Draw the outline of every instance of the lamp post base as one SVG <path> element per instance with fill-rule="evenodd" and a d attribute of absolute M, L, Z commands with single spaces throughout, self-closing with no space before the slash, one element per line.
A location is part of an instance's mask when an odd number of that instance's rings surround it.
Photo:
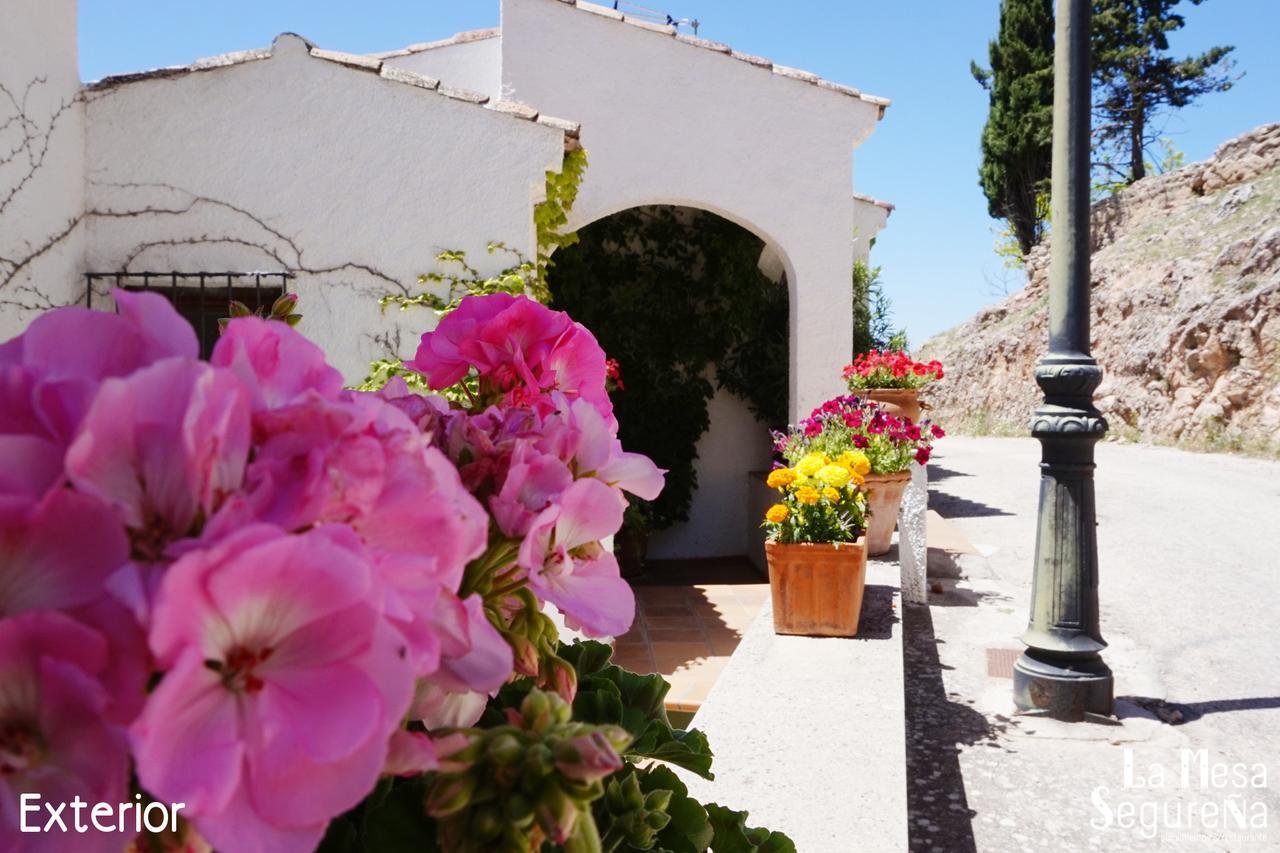
<path fill-rule="evenodd" d="M 1111 671 L 1100 657 L 1081 659 L 1052 658 L 1029 648 L 1019 657 L 1014 666 L 1014 699 L 1016 707 L 1022 711 L 1039 711 L 1052 718 L 1072 722 L 1083 721 L 1087 713 L 1108 716 L 1113 714 L 1114 679 Z"/>

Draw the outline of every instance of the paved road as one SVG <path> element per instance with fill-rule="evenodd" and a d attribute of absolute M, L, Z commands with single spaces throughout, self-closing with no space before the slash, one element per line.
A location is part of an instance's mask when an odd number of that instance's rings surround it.
<path fill-rule="evenodd" d="M 1175 790 L 1172 781 L 1154 799 L 1187 802 L 1236 793 L 1266 800 L 1270 829 L 1245 841 L 1152 839 L 1150 849 L 1229 850 L 1280 848 L 1280 502 L 1280 462 L 1105 443 L 1098 446 L 1097 492 L 1103 635 L 1112 644 L 1105 656 L 1117 675 L 1116 695 L 1163 698 L 1184 712 L 1188 721 L 1172 728 L 1134 719 L 1113 737 L 1082 729 L 1054 731 L 1061 747 L 1022 723 L 995 716 L 1011 685 L 979 670 L 985 648 L 1017 646 L 1016 634 L 1028 611 L 1038 492 L 1038 444 L 1034 440 L 949 437 L 940 443 L 930 471 L 931 505 L 986 558 L 965 563 L 973 579 L 962 581 L 914 616 L 938 641 L 915 649 L 940 661 L 943 686 L 928 713 L 945 720 L 946 738 L 960 742 L 956 785 L 969 806 L 977 850 L 1030 849 L 1051 841 L 1061 849 L 1146 849 L 1147 843 L 1121 843 L 1109 832 L 1091 834 L 1086 822 L 1099 813 L 1087 800 L 1096 778 L 1123 787 L 1121 748 L 1106 750 L 1129 742 L 1148 749 L 1134 773 L 1141 778 L 1146 763 L 1164 763 L 1175 773 L 1183 748 L 1208 749 L 1213 761 L 1266 765 L 1266 790 Z M 1065 820 L 1034 813 L 1026 793 L 1032 789 L 1071 814 Z M 974 745 L 1002 748 L 1002 757 Z M 1054 785 L 1054 772 L 1068 781 Z"/>

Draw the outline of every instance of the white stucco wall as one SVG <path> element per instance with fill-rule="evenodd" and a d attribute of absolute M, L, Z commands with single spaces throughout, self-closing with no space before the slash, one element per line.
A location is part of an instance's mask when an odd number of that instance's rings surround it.
<path fill-rule="evenodd" d="M 495 36 L 465 38 L 468 34 L 459 34 L 458 41 L 448 40 L 431 47 L 411 48 L 385 55 L 384 62 L 438 79 L 447 85 L 463 87 L 495 97 L 501 95 L 501 37 Z"/>
<path fill-rule="evenodd" d="M 0 342 L 17 334 L 42 310 L 81 299 L 84 289 L 81 273 L 83 234 L 80 222 L 83 209 L 84 161 L 84 113 L 78 95 L 75 0 L 6 0 L 0 21 Z"/>
<path fill-rule="evenodd" d="M 463 249 L 471 263 L 486 274 L 510 264 L 510 259 L 487 254 L 486 243 L 496 239 L 532 258 L 536 248 L 531 205 L 543 195 L 545 169 L 560 167 L 564 132 L 415 86 L 382 78 L 375 69 L 359 69 L 312 56 L 302 38 L 281 35 L 268 58 L 170 77 L 146 79 L 88 92 L 88 266 L 97 270 L 294 270 L 304 319 L 300 329 L 321 345 L 350 382 L 363 377 L 371 359 L 393 352 L 410 357 L 432 316 L 427 309 L 381 313 L 376 299 L 387 292 L 418 291 L 417 276 L 435 268 L 434 255 L 443 249 Z"/>
<path fill-rule="evenodd" d="M 654 32 L 554 0 L 502 0 L 502 88 L 509 96 L 582 123 L 582 141 L 590 156 L 590 167 L 572 216 L 577 227 L 624 208 L 647 203 L 681 204 L 710 210 L 749 228 L 780 254 L 791 286 L 791 414 L 806 412 L 841 389 L 840 368 L 847 362 L 851 337 L 850 270 L 853 258 L 852 161 L 850 151 L 870 133 L 880 112 L 878 106 L 673 37 L 669 32 Z"/>
<path fill-rule="evenodd" d="M 750 554 L 758 535 L 758 522 L 751 519 L 750 483 L 746 472 L 768 468 L 771 460 L 771 446 L 767 427 L 755 419 L 746 402 L 725 390 L 718 390 L 709 403 L 708 411 L 710 426 L 697 443 L 698 459 L 696 465 L 699 486 L 694 494 L 689 520 L 653 534 L 649 544 L 649 558 L 701 558 Z"/>

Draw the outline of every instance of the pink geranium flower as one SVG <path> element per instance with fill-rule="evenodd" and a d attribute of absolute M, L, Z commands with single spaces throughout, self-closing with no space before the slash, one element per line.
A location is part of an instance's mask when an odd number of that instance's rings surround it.
<path fill-rule="evenodd" d="M 0 620 L 0 768 L 0 849 L 17 853 L 58 853 L 70 848 L 68 835 L 59 831 L 35 834 L 21 832 L 20 795 L 35 794 L 47 803 L 71 803 L 76 796 L 87 803 L 122 803 L 128 799 L 129 759 L 123 732 L 105 719 L 111 697 L 98 679 L 108 661 L 108 647 L 102 635 L 62 614 L 42 611 Z M 83 815 L 88 832 L 75 834 L 74 848 L 78 851 L 119 851 L 127 842 L 127 836 L 97 831 Z M 43 809 L 27 820 L 42 825 L 47 816 Z M 63 820 L 72 818 L 68 809 Z"/>
<path fill-rule="evenodd" d="M 210 358 L 211 364 L 233 370 L 252 390 L 255 410 L 276 407 L 295 400 L 305 392 L 312 391 L 325 398 L 334 399 L 342 389 L 342 375 L 327 363 L 321 349 L 285 323 L 265 320 L 257 317 L 245 317 L 232 320 L 218 339 Z"/>
<path fill-rule="evenodd" d="M 438 597 L 458 588 L 466 563 L 485 549 L 489 519 L 481 506 L 464 488 L 454 467 L 398 409 L 372 394 L 353 394 L 329 401 L 311 393 L 293 404 L 255 415 L 256 455 L 246 474 L 246 498 L 231 505 L 209 525 L 216 534 L 252 520 L 266 521 L 292 531 L 326 523 L 349 523 L 367 547 L 387 597 L 386 613 L 405 633 L 415 673 L 426 676 L 438 667 L 441 648 L 435 624 Z"/>
<path fill-rule="evenodd" d="M 249 451 L 249 395 L 234 373 L 191 360 L 167 359 L 123 378 L 104 381 L 66 457 L 67 473 L 76 488 L 112 504 L 130 531 L 135 558 L 151 561 L 162 560 L 171 542 L 197 533 L 197 523 L 216 510 L 227 497 L 240 487 Z"/>
<path fill-rule="evenodd" d="M 128 560 L 128 540 L 111 507 L 96 498 L 57 488 L 39 502 L 29 505 L 0 503 L 0 617 L 38 610 L 66 609 L 89 604 L 104 594 L 107 579 Z"/>
<path fill-rule="evenodd" d="M 610 416 L 606 416 L 586 400 L 569 400 L 555 394 L 556 413 L 547 418 L 540 444 L 549 452 L 554 452 L 570 463 L 577 477 L 592 477 L 612 487 L 626 491 L 646 500 L 655 499 L 663 487 L 666 473 L 644 455 L 624 451 L 617 437 L 617 422 Z"/>
<path fill-rule="evenodd" d="M 138 776 L 143 786 L 161 800 L 185 802 L 198 829 L 217 849 L 243 851 L 312 851 L 331 818 L 358 803 L 373 786 L 388 757 L 388 745 L 412 699 L 413 678 L 404 656 L 404 640 L 381 615 L 375 575 L 357 539 L 343 526 L 327 526 L 292 536 L 270 526 L 255 524 L 178 560 L 165 576 L 150 636 L 151 647 L 166 672 L 131 731 Z"/>
<path fill-rule="evenodd" d="M 564 614 L 568 625 L 594 637 L 619 636 L 629 629 L 634 618 L 634 596 L 628 584 L 620 577 L 619 566 L 613 554 L 602 547 L 599 540 L 617 532 L 622 523 L 623 507 L 612 490 L 598 479 L 577 480 L 564 494 L 559 504 L 546 510 L 536 522 L 520 548 L 519 564 L 528 572 L 529 584 L 535 593 L 556 605 Z"/>
<path fill-rule="evenodd" d="M 546 396 L 556 390 L 572 399 L 585 398 L 606 414 L 612 411 L 605 387 L 606 357 L 591 333 L 563 312 L 555 312 L 524 296 L 494 295 L 467 297 L 430 332 L 424 334 L 416 356 L 406 365 L 425 375 L 431 388 L 441 389 L 457 383 L 474 368 L 484 394 L 499 397 L 505 405 L 531 406 L 543 410 L 551 409 Z"/>

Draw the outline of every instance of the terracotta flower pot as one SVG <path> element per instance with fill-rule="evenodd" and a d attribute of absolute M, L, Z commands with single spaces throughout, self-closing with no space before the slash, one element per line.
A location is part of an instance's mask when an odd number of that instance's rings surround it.
<path fill-rule="evenodd" d="M 922 407 L 918 397 L 918 389 L 886 388 L 871 388 L 864 391 L 864 396 L 879 404 L 889 413 L 899 417 L 904 417 L 914 422 L 919 421 Z"/>
<path fill-rule="evenodd" d="M 907 470 L 890 474 L 869 474 L 865 480 L 865 487 L 868 491 L 867 547 L 868 556 L 880 556 L 890 550 L 893 531 L 895 527 L 903 494 L 911 479 L 911 470 Z"/>
<path fill-rule="evenodd" d="M 824 544 L 782 544 L 770 542 L 765 545 L 771 590 L 775 633 L 851 637 L 857 633 L 864 591 L 867 554 L 864 539 L 860 538 L 856 542 Z"/>

